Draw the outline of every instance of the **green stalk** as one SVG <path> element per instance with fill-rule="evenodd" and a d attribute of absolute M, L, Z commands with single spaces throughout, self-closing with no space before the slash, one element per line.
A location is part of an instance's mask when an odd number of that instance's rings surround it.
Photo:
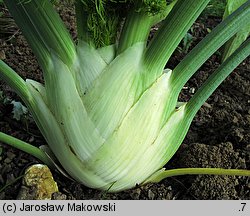
<path fill-rule="evenodd" d="M 201 66 L 210 56 L 214 53 L 227 41 L 243 27 L 244 27 L 246 23 L 250 23 L 250 0 L 232 14 L 225 19 L 225 20 L 212 30 L 212 32 L 205 37 L 181 62 L 173 71 L 173 75 L 171 78 L 174 85 L 174 90 L 172 91 L 179 93 L 182 88 L 191 77 Z"/>
<path fill-rule="evenodd" d="M 28 101 L 30 97 L 30 95 L 25 83 L 25 81 L 11 68 L 4 62 L 1 59 L 0 62 L 0 78 L 2 78 L 11 88 L 15 90 L 16 93 L 17 91 L 19 95 L 24 101 Z"/>
<path fill-rule="evenodd" d="M 119 38 L 118 50 L 117 54 L 121 53 L 134 44 L 138 42 L 146 42 L 152 25 L 152 16 L 146 12 L 142 11 L 138 12 L 133 9 L 132 10 L 128 15 L 121 33 L 120 40 Z"/>
<path fill-rule="evenodd" d="M 244 26 L 246 22 L 250 22 L 250 2 L 247 3 L 228 17 L 225 20 L 212 30 L 212 32 L 205 37 L 175 68 L 172 73 L 171 77 L 172 93 L 169 100 L 173 102 L 169 108 L 171 111 L 174 107 L 177 101 L 179 94 L 186 83 L 191 77 L 210 56 L 215 52 L 229 39 L 235 34 Z M 164 118 L 163 123 L 168 119 Z"/>
<path fill-rule="evenodd" d="M 200 108 L 208 98 L 215 90 L 226 78 L 242 61 L 250 55 L 250 39 L 248 39 L 229 57 L 227 59 L 203 84 L 187 104 L 187 114 L 191 116 L 192 119 L 194 116 Z"/>
<path fill-rule="evenodd" d="M 188 30 L 206 6 L 210 0 L 192 0 L 194 1 L 187 0 L 183 0 L 177 2 L 165 20 L 158 32 L 149 45 L 145 58 L 145 62 L 150 72 L 149 77 L 149 82 L 151 82 L 157 78 L 162 72 L 164 68 L 166 63 L 169 59 Z"/>
<path fill-rule="evenodd" d="M 122 52 L 128 48 L 129 47 L 138 42 L 147 42 L 148 37 L 152 26 L 158 23 L 167 17 L 167 16 L 170 12 L 176 3 L 178 1 L 176 0 L 170 4 L 165 7 L 164 11 L 160 11 L 160 12 L 154 15 L 144 11 L 144 10 L 140 11 L 132 10 L 128 15 L 121 33 L 120 40 L 119 38 L 118 54 Z"/>
<path fill-rule="evenodd" d="M 48 157 L 43 151 L 38 148 L 18 139 L 1 132 L 0 133 L 0 141 L 9 145 L 10 146 L 14 147 L 31 155 L 35 157 L 43 162 L 47 165 L 51 167 L 54 167 L 54 165 Z"/>
<path fill-rule="evenodd" d="M 86 42 L 89 43 L 91 42 L 91 39 L 89 37 L 87 23 L 88 14 L 87 13 L 83 6 L 83 2 L 80 0 L 76 0 L 75 5 L 76 19 L 77 27 L 77 31 L 78 39 Z"/>
<path fill-rule="evenodd" d="M 159 182 L 164 179 L 170 177 L 178 176 L 183 175 L 220 175 L 239 176 L 250 176 L 250 172 L 249 170 L 233 169 L 212 168 L 211 168 L 180 168 L 176 169 L 166 170 L 160 171 L 154 175 L 152 175 L 149 179 L 144 182 L 144 184 L 149 183 L 155 183 Z"/>
<path fill-rule="evenodd" d="M 55 52 L 67 65 L 71 63 L 74 59 L 75 55 L 75 47 L 73 41 L 61 19 L 58 14 L 53 7 L 50 1 L 46 0 L 34 0 L 30 1 L 18 0 L 4 0 L 4 2 L 27 40 L 42 66 L 46 67 L 51 50 Z"/>

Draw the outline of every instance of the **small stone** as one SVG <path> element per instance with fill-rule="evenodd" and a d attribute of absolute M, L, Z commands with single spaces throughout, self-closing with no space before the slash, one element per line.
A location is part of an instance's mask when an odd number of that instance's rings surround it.
<path fill-rule="evenodd" d="M 130 194 L 130 195 L 133 200 L 139 200 L 140 198 L 141 193 L 141 189 L 139 188 L 137 188 L 133 190 L 132 191 Z"/>
<path fill-rule="evenodd" d="M 189 93 L 194 94 L 195 93 L 195 89 L 196 88 L 192 87 L 189 89 Z"/>
<path fill-rule="evenodd" d="M 250 152 L 250 145 L 249 143 L 246 147 L 246 151 L 249 152 Z"/>
<path fill-rule="evenodd" d="M 12 160 L 17 156 L 15 154 L 9 151 L 6 153 L 8 158 L 11 160 Z"/>
<path fill-rule="evenodd" d="M 64 194 L 60 192 L 56 192 L 52 194 L 52 200 L 66 200 L 67 198 L 68 197 Z"/>
<path fill-rule="evenodd" d="M 247 187 L 250 189 L 250 183 L 248 183 Z"/>
<path fill-rule="evenodd" d="M 0 58 L 1 60 L 5 60 L 6 58 L 6 56 L 4 50 L 0 50 Z"/>
<path fill-rule="evenodd" d="M 237 123 L 238 121 L 238 119 L 235 115 L 233 118 L 233 123 Z"/>
<path fill-rule="evenodd" d="M 151 201 L 152 200 L 155 198 L 155 194 L 153 193 L 151 189 L 149 189 L 148 193 L 148 197 Z"/>
<path fill-rule="evenodd" d="M 35 139 L 34 136 L 31 136 L 29 140 L 29 144 L 30 143 L 34 142 Z"/>
<path fill-rule="evenodd" d="M 52 175 L 49 169 L 46 165 L 38 164 L 30 166 L 27 170 L 26 168 L 25 174 L 23 178 L 23 185 L 25 189 L 24 193 L 33 194 L 34 197 L 31 199 L 42 200 L 46 200 L 51 199 L 53 193 L 58 192 L 58 188 L 57 184 L 54 180 Z M 24 195 L 22 191 L 19 193 L 23 195 L 19 197 L 28 197 Z M 28 196 L 29 198 L 30 200 L 30 196 Z M 29 188 L 29 190 L 26 189 Z"/>
<path fill-rule="evenodd" d="M 10 183 L 15 181 L 15 177 L 13 173 L 8 173 L 6 176 L 6 183 Z"/>
<path fill-rule="evenodd" d="M 250 125 L 250 115 L 246 115 L 246 119 Z"/>
<path fill-rule="evenodd" d="M 204 102 L 203 106 L 208 108 L 211 109 L 213 107 L 209 104 L 210 103 Z"/>
<path fill-rule="evenodd" d="M 12 162 L 13 161 L 9 158 L 6 158 L 4 161 L 4 163 L 8 164 Z"/>

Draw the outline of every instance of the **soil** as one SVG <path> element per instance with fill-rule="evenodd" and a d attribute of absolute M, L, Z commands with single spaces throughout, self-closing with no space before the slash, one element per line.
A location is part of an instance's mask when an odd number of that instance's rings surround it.
<path fill-rule="evenodd" d="M 193 167 L 208 167 L 250 169 L 250 58 L 248 58 L 229 76 L 207 101 L 197 114 L 184 141 L 177 153 L 166 166 L 166 168 Z M 157 184 L 150 184 L 126 191 L 111 194 L 90 189 L 78 183 L 68 179 L 56 171 L 53 171 L 54 178 L 58 185 L 60 193 L 55 194 L 54 199 L 151 199 L 169 199 L 173 200 L 192 199 L 250 199 L 250 177 L 201 175 L 192 175 L 168 178 Z M 6 32 L 0 38 L 0 57 L 24 78 L 28 78 L 43 82 L 41 71 L 33 54 L 17 27 L 13 23 L 10 33 Z M 0 199 L 17 199 L 22 183 L 21 176 L 29 165 L 40 162 L 31 156 L 18 150 L 0 143 Z M 12 105 L 8 103 L 0 105 L 0 131 L 1 131 L 37 146 L 45 144 L 44 140 L 32 119 L 27 115 L 25 119 L 17 120 L 13 119 Z M 202 67 L 199 71 L 187 84 L 180 96 L 180 101 L 187 101 L 204 81 L 219 65 L 220 53 L 216 52 Z M 221 19 L 214 17 L 207 17 L 207 19 L 198 21 L 194 24 L 192 32 L 193 39 L 190 49 L 202 39 Z M 73 11 L 69 8 L 59 9 L 62 16 L 73 37 L 77 38 L 74 27 Z M 3 91 L 4 96 L 16 101 L 22 101 L 10 88 L 0 81 L 0 91 Z M 184 56 L 182 43 L 167 66 L 173 68 Z"/>

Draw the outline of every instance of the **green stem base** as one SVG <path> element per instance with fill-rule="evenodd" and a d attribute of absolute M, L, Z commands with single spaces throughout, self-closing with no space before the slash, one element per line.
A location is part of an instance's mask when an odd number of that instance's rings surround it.
<path fill-rule="evenodd" d="M 183 175 L 220 175 L 239 176 L 249 176 L 250 178 L 250 170 L 234 169 L 213 168 L 212 168 L 177 168 L 179 169 L 175 169 L 167 170 L 163 169 L 154 174 L 142 184 L 151 183 L 157 183 L 161 181 L 166 178 L 171 177 Z"/>
<path fill-rule="evenodd" d="M 54 165 L 48 157 L 43 151 L 36 147 L 32 145 L 18 139 L 6 134 L 2 132 L 0 132 L 0 142 L 2 142 L 10 146 L 14 147 L 31 155 L 42 161 L 44 163 L 50 167 L 54 167 Z"/>

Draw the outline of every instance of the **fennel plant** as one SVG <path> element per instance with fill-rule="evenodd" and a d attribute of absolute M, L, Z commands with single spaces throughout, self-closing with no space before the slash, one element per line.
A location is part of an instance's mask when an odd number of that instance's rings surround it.
<path fill-rule="evenodd" d="M 208 35 L 173 69 L 163 69 L 186 33 L 209 2 L 209 0 L 178 0 L 166 4 L 165 0 L 114 1 L 96 0 L 75 0 L 78 41 L 74 42 L 50 1 L 46 0 L 3 0 L 22 31 L 38 60 L 43 72 L 45 83 L 42 84 L 30 79 L 24 80 L 4 62 L 0 60 L 0 77 L 18 93 L 32 114 L 35 121 L 53 153 L 61 165 L 71 177 L 87 186 L 113 192 L 131 188 L 138 184 L 157 182 L 169 176 L 191 174 L 250 175 L 248 170 L 230 170 L 215 168 L 193 168 L 166 170 L 162 168 L 173 156 L 181 144 L 196 113 L 206 100 L 221 83 L 250 53 L 250 39 L 246 40 L 207 80 L 203 85 L 187 103 L 177 103 L 179 93 L 185 84 L 207 59 L 240 30 L 246 23 L 250 23 L 250 0 L 244 4 L 221 23 Z M 52 166 L 51 156 L 39 149 L 5 134 L 0 132 L 0 140 L 29 153 Z M 147 43 L 151 27 L 162 21 L 161 27 L 151 41 Z"/>

